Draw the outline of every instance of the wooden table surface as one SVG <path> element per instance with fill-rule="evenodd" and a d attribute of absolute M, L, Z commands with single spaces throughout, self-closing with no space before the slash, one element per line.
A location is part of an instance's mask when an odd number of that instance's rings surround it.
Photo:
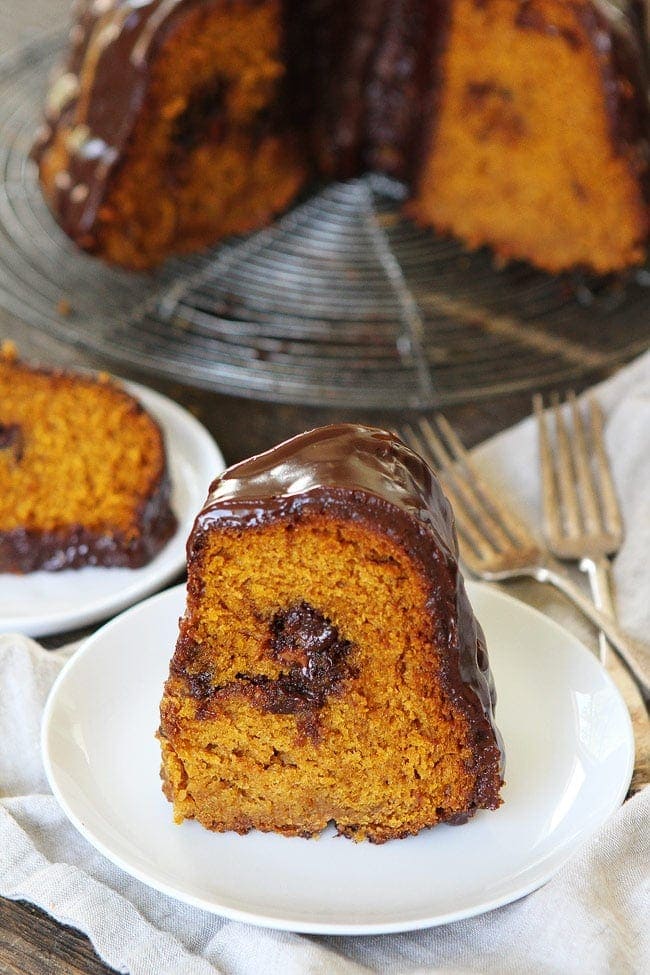
<path fill-rule="evenodd" d="M 395 423 L 395 414 L 282 406 L 246 401 L 201 391 L 128 370 L 119 370 L 129 378 L 143 382 L 170 396 L 192 411 L 214 435 L 229 463 L 271 446 L 279 440 L 321 423 L 352 420 L 382 425 Z M 84 936 L 59 924 L 31 905 L 0 899 L 0 975 L 12 973 L 85 974 L 105 973 L 111 971 L 101 962 Z M 473 445 L 529 414 L 531 397 L 525 393 L 446 409 L 446 414 L 459 430 L 468 445 Z M 0 53 L 28 40 L 68 16 L 69 0 L 3 0 L 0 10 Z M 107 365 L 87 354 L 68 347 L 29 328 L 0 310 L 0 338 L 11 338 L 18 344 L 21 354 L 47 363 L 99 367 Z M 73 636 L 65 635 L 49 642 L 50 646 L 68 641 Z"/>

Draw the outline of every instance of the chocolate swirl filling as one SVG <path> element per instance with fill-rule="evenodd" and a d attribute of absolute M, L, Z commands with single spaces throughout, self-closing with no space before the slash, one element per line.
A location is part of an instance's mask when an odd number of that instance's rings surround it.
<path fill-rule="evenodd" d="M 16 462 L 20 462 L 22 458 L 24 447 L 24 440 L 22 430 L 19 424 L 16 423 L 4 424 L 0 422 L 0 450 L 5 450 L 12 451 Z"/>
<path fill-rule="evenodd" d="M 245 696 L 255 708 L 277 714 L 313 715 L 323 707 L 328 697 L 341 691 L 345 681 L 358 673 L 347 659 L 353 646 L 351 642 L 341 637 L 336 626 L 320 612 L 303 600 L 297 605 L 276 612 L 269 624 L 268 655 L 285 667 L 275 678 L 243 672 L 237 673 L 234 681 L 216 685 L 212 683 L 211 675 L 205 672 L 187 675 L 191 695 L 203 702 L 203 708 L 218 697 Z"/>

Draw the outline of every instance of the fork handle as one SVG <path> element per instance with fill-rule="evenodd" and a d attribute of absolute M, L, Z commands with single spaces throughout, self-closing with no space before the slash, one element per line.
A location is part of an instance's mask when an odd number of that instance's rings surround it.
<path fill-rule="evenodd" d="M 579 567 L 587 576 L 589 581 L 592 599 L 597 609 L 616 620 L 617 618 L 612 591 L 611 562 L 605 555 L 594 559 L 586 557 L 580 561 Z M 598 635 L 600 661 L 603 666 L 608 667 L 608 661 L 611 657 L 611 649 L 606 636 L 600 629 Z"/>
<path fill-rule="evenodd" d="M 633 795 L 650 783 L 650 721 L 642 695 L 631 674 L 609 647 L 608 642 L 603 632 L 599 630 L 599 642 L 601 653 L 601 661 L 621 694 L 630 714 L 635 742 L 635 764 L 628 795 Z M 580 569 L 588 575 L 593 600 L 596 606 L 615 619 L 616 614 L 611 586 L 611 563 L 605 556 L 598 559 L 583 559 L 580 563 Z"/>
<path fill-rule="evenodd" d="M 550 558 L 544 565 L 537 567 L 531 574 L 540 581 L 550 583 L 571 600 L 574 604 L 596 627 L 604 632 L 608 640 L 616 649 L 629 668 L 640 688 L 646 700 L 650 700 L 650 684 L 641 662 L 644 652 L 643 646 L 627 636 L 612 617 L 600 611 L 573 581 L 560 565 Z"/>

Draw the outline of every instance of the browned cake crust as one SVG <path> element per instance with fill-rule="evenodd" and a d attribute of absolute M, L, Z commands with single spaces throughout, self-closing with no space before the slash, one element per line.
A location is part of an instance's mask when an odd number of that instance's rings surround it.
<path fill-rule="evenodd" d="M 211 830 L 271 830 L 291 835 L 313 836 L 331 820 L 344 835 L 381 842 L 445 821 L 463 821 L 479 810 L 499 806 L 504 754 L 493 720 L 495 696 L 483 635 L 471 609 L 459 571 L 452 513 L 435 477 L 421 459 L 388 432 L 342 424 L 312 431 L 226 471 L 215 483 L 188 542 L 188 601 L 161 706 L 162 778 L 177 821 L 194 817 Z"/>
<path fill-rule="evenodd" d="M 169 503 L 170 485 L 161 430 L 135 399 L 106 376 L 93 377 L 31 367 L 17 360 L 10 349 L 0 350 L 0 572 L 22 573 L 89 566 L 141 567 L 152 559 L 175 532 L 177 523 Z"/>
<path fill-rule="evenodd" d="M 310 176 L 345 178 L 372 169 L 404 179 L 412 191 L 407 213 L 420 223 L 460 237 L 471 247 L 489 244 L 503 259 L 521 258 L 552 272 L 580 266 L 606 274 L 640 262 L 645 258 L 648 233 L 649 163 L 648 63 L 644 4 L 635 0 L 335 0 L 111 0 L 101 5 L 85 0 L 73 29 L 69 59 L 48 97 L 45 126 L 34 148 L 45 197 L 64 230 L 82 247 L 126 267 L 149 268 L 171 254 L 200 248 L 225 236 L 261 227 L 289 205 Z"/>

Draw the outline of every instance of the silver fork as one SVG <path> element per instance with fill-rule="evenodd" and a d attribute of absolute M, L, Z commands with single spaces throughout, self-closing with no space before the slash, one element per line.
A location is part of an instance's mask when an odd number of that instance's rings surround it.
<path fill-rule="evenodd" d="M 426 418 L 420 418 L 416 426 L 405 424 L 398 430 L 401 438 L 437 468 L 453 507 L 459 539 L 461 561 L 472 575 L 488 581 L 499 582 L 518 577 L 531 577 L 554 586 L 570 599 L 579 610 L 598 628 L 603 631 L 626 663 L 645 696 L 650 699 L 650 683 L 642 667 L 643 648 L 623 632 L 613 618 L 599 610 L 573 581 L 563 567 L 537 540 L 522 521 L 514 515 L 486 482 L 473 460 L 444 416 L 437 414 L 436 427 Z"/>
<path fill-rule="evenodd" d="M 610 616 L 615 616 L 612 594 L 610 557 L 618 551 L 623 541 L 623 523 L 604 442 L 602 410 L 594 396 L 588 398 L 589 431 L 587 431 L 574 391 L 569 391 L 566 396 L 572 422 L 567 425 L 558 394 L 551 394 L 551 411 L 545 411 L 541 393 L 532 397 L 538 428 L 545 540 L 549 549 L 560 560 L 579 563 L 580 570 L 587 572 L 595 604 Z M 601 630 L 599 635 L 600 659 L 604 665 L 608 655 L 607 639 Z M 550 427 L 555 431 L 555 451 Z"/>
<path fill-rule="evenodd" d="M 571 422 L 567 423 L 557 394 L 552 394 L 550 411 L 545 411 L 542 397 L 539 393 L 532 399 L 538 426 L 545 538 L 550 551 L 564 561 L 577 562 L 581 570 L 588 575 L 595 604 L 615 619 L 614 601 L 612 597 L 610 556 L 617 552 L 623 541 L 623 525 L 604 440 L 602 411 L 594 396 L 587 399 L 588 431 L 573 391 L 566 396 Z M 627 705 L 633 725 L 636 747 L 635 769 L 630 792 L 634 792 L 650 781 L 650 723 L 643 698 L 627 669 L 609 650 L 607 639 L 601 629 L 599 633 L 600 659 L 619 689 Z"/>

